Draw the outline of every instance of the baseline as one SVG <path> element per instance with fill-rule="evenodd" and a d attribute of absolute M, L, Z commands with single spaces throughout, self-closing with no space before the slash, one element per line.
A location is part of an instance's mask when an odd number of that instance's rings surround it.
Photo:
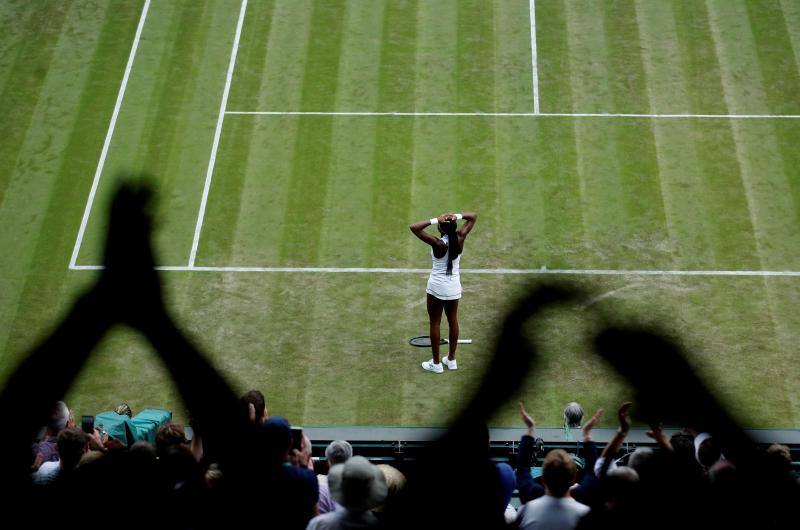
<path fill-rule="evenodd" d="M 800 114 L 784 115 L 760 114 L 655 114 L 633 113 L 546 113 L 534 112 L 530 113 L 508 112 L 380 112 L 358 111 L 225 111 L 226 115 L 286 115 L 309 116 L 378 116 L 401 117 L 530 117 L 553 118 L 634 118 L 657 119 L 800 119 Z"/>
<path fill-rule="evenodd" d="M 668 270 L 628 269 L 550 269 L 544 267 L 537 269 L 496 268 L 492 269 L 460 269 L 465 274 L 511 275 L 569 275 L 592 276 L 708 276 L 731 277 L 800 277 L 800 271 L 760 270 Z M 335 273 L 368 274 L 430 274 L 430 268 L 370 268 L 348 267 L 247 267 L 225 266 L 220 267 L 206 266 L 156 266 L 156 270 L 165 271 L 196 272 L 247 273 Z M 105 266 L 99 265 L 74 266 L 73 270 L 103 270 Z"/>

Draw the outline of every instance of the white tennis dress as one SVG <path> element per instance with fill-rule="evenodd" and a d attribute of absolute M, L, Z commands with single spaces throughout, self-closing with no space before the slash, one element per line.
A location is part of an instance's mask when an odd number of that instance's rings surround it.
<path fill-rule="evenodd" d="M 442 258 L 435 257 L 432 247 L 431 251 L 432 263 L 432 270 L 428 280 L 426 292 L 441 300 L 451 300 L 460 299 L 462 294 L 462 289 L 459 270 L 461 254 L 455 260 L 454 258 L 450 277 L 447 273 L 448 254 L 446 252 Z M 442 239 L 449 246 L 448 236 L 443 234 Z"/>

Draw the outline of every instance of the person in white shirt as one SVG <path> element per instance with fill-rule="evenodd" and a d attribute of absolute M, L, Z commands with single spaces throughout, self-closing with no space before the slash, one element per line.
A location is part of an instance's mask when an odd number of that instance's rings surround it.
<path fill-rule="evenodd" d="M 582 517 L 590 511 L 589 507 L 582 504 L 573 499 L 570 494 L 570 488 L 575 481 L 577 471 L 575 462 L 565 451 L 557 449 L 549 452 L 544 459 L 542 474 L 542 478 L 545 488 L 545 495 L 527 503 L 520 509 L 517 519 L 517 524 L 521 529 L 528 530 L 546 529 L 551 530 L 571 530 L 575 528 Z"/>

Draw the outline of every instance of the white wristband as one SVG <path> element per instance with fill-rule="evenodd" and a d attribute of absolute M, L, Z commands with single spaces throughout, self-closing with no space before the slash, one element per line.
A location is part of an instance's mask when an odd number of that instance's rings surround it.
<path fill-rule="evenodd" d="M 437 225 L 438 223 L 438 218 L 431 218 L 429 222 L 430 222 L 431 225 Z"/>
<path fill-rule="evenodd" d="M 463 217 L 464 216 L 460 213 L 456 213 L 455 216 L 457 220 L 461 220 Z"/>

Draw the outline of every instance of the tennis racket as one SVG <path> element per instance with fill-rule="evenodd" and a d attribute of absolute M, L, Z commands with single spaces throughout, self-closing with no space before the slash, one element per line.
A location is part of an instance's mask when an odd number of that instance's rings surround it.
<path fill-rule="evenodd" d="M 432 345 L 430 336 L 418 336 L 410 339 L 409 344 L 416 347 L 429 347 Z M 460 339 L 456 342 L 459 344 L 471 344 L 473 340 L 469 339 Z M 441 345 L 449 344 L 449 340 L 443 338 L 439 340 Z"/>

